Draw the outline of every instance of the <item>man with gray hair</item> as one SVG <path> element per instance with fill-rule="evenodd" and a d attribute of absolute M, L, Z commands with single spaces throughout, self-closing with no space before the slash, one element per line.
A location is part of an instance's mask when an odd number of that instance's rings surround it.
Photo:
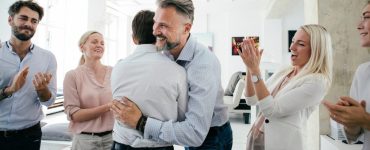
<path fill-rule="evenodd" d="M 129 100 L 125 99 L 125 108 L 120 114 L 122 122 L 144 133 L 144 138 L 156 140 L 156 141 L 188 146 L 186 149 L 207 149 L 230 150 L 232 146 L 232 131 L 228 119 L 227 108 L 223 102 L 223 90 L 221 84 L 221 69 L 220 64 L 217 58 L 208 48 L 201 44 L 189 33 L 194 19 L 194 8 L 192 0 L 157 0 L 158 8 L 155 13 L 154 20 L 153 33 L 157 39 L 156 45 L 158 49 L 164 50 L 176 63 L 185 68 L 187 74 L 188 92 L 189 98 L 185 115 L 186 119 L 180 122 L 168 121 L 164 121 L 143 115 L 136 105 Z"/>

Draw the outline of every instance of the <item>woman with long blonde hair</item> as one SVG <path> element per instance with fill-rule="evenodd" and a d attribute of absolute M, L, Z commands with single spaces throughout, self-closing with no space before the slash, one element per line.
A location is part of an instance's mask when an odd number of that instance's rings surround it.
<path fill-rule="evenodd" d="M 247 68 L 246 85 L 246 95 L 247 103 L 251 105 L 256 105 L 260 108 L 260 113 L 257 120 L 253 125 L 248 135 L 247 146 L 247 150 L 305 150 L 308 146 L 305 137 L 307 133 L 306 128 L 308 119 L 312 112 L 317 109 L 320 103 L 330 86 L 332 79 L 332 50 L 331 37 L 325 28 L 319 25 L 305 25 L 300 27 L 294 36 L 290 46 L 291 54 L 291 66 L 281 70 L 274 74 L 266 83 L 262 80 L 260 68 L 259 68 L 262 52 L 256 49 L 253 40 L 249 39 L 245 39 L 242 44 L 242 52 L 240 52 L 241 57 Z"/>

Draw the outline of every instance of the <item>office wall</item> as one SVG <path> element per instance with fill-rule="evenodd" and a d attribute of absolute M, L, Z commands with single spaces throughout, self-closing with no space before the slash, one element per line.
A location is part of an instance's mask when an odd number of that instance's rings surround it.
<path fill-rule="evenodd" d="M 8 9 L 11 4 L 15 2 L 15 0 L 1 0 L 0 3 L 0 35 L 0 39 L 1 41 L 5 41 L 9 39 L 11 35 L 11 32 L 10 27 L 7 20 L 9 15 L 8 14 Z"/>
<path fill-rule="evenodd" d="M 213 50 L 216 55 L 219 59 L 221 64 L 222 70 L 222 83 L 224 88 L 226 86 L 232 74 L 237 71 L 245 71 L 245 68 L 240 56 L 231 56 L 231 37 L 240 36 L 242 37 L 247 36 L 260 36 L 260 30 L 262 30 L 262 19 L 261 10 L 257 4 L 253 6 L 245 1 L 237 1 L 222 0 L 218 1 L 194 1 L 195 7 L 195 18 L 193 27 L 191 33 L 199 33 L 208 32 L 213 34 Z"/>
<path fill-rule="evenodd" d="M 262 60 L 261 68 L 271 71 L 275 71 L 281 64 L 290 64 L 290 55 L 288 51 L 287 31 L 292 29 L 296 29 L 303 24 L 303 1 L 298 3 L 293 9 L 284 10 L 284 15 L 279 18 L 266 18 L 266 7 L 249 1 L 235 1 L 221 0 L 219 1 L 195 1 L 195 19 L 192 31 L 194 33 L 205 32 L 209 32 L 213 34 L 214 52 L 220 61 L 222 69 L 222 83 L 224 88 L 226 86 L 232 74 L 237 71 L 245 71 L 245 67 L 240 57 L 241 56 L 231 56 L 231 37 L 236 36 L 260 36 L 260 47 L 264 49 L 264 54 Z"/>

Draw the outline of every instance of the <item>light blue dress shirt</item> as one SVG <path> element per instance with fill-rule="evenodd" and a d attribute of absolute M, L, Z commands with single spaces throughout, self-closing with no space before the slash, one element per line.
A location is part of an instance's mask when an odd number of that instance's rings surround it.
<path fill-rule="evenodd" d="M 221 126 L 228 121 L 227 107 L 223 102 L 223 89 L 221 83 L 221 69 L 220 64 L 217 58 L 208 48 L 196 41 L 194 37 L 190 36 L 186 44 L 182 50 L 176 62 L 180 65 L 184 67 L 187 73 L 187 80 L 189 89 L 188 93 L 189 97 L 187 111 L 185 114 L 186 120 L 180 122 L 166 121 L 162 121 L 149 117 L 146 123 L 144 137 L 145 138 L 153 139 L 161 142 L 187 146 L 198 146 L 202 144 L 208 133 L 210 127 Z"/>
<path fill-rule="evenodd" d="M 14 77 L 22 68 L 29 66 L 29 72 L 26 78 L 26 81 L 22 88 L 17 91 L 18 92 L 13 93 L 11 97 L 4 99 L 0 101 L 0 131 L 9 130 L 17 130 L 27 128 L 32 126 L 36 124 L 43 118 L 43 114 L 41 105 L 45 105 L 48 106 L 54 103 L 56 96 L 56 74 L 57 64 L 55 56 L 49 51 L 43 49 L 33 44 L 30 46 L 30 50 L 21 62 L 19 57 L 13 50 L 11 45 L 8 40 L 7 42 L 2 43 L 2 48 L 0 48 L 0 87 L 1 89 L 11 84 Z M 52 96 L 49 100 L 45 102 L 41 102 L 38 97 L 35 89 L 32 82 L 34 75 L 39 72 L 46 73 L 51 73 L 52 77 L 51 81 L 48 87 L 52 95 Z"/>

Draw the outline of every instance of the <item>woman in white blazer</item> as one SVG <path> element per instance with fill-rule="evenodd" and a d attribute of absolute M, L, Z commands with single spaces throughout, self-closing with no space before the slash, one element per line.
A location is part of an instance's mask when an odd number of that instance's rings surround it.
<path fill-rule="evenodd" d="M 247 103 L 251 105 L 257 105 L 261 113 L 248 134 L 247 150 L 303 150 L 307 148 L 306 142 L 307 132 L 306 126 L 308 118 L 315 109 L 317 109 L 323 98 L 330 86 L 332 79 L 332 48 L 330 35 L 325 28 L 319 25 L 305 25 L 300 27 L 294 36 L 290 46 L 291 54 L 291 66 L 284 69 L 276 73 L 265 83 L 261 78 L 261 73 L 259 68 L 262 52 L 255 48 L 255 43 L 250 39 L 244 39 L 240 55 L 246 66 L 248 72 L 246 78 L 246 95 Z"/>

